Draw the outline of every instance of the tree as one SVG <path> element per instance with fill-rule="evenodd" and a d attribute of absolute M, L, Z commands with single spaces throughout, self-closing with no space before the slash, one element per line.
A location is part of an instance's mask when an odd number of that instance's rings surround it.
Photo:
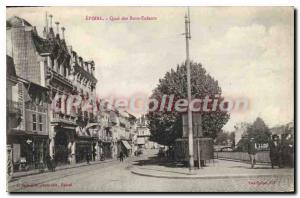
<path fill-rule="evenodd" d="M 182 136 L 182 126 L 181 113 L 174 111 L 150 111 L 147 115 L 149 122 L 148 128 L 150 128 L 151 136 L 151 140 L 164 145 L 172 145 L 176 139 Z M 174 95 L 176 99 L 183 98 L 187 99 L 187 83 L 186 68 L 184 64 L 177 65 L 176 71 L 173 69 L 165 74 L 164 78 L 160 79 L 158 86 L 154 89 L 150 98 L 160 100 L 163 95 Z M 191 87 L 192 97 L 202 99 L 206 96 L 211 96 L 219 95 L 221 101 L 221 89 L 218 84 L 218 81 L 214 80 L 206 71 L 201 64 L 195 63 L 191 63 Z M 202 129 L 205 137 L 211 137 L 214 139 L 221 130 L 223 126 L 227 123 L 229 116 L 228 112 L 220 111 L 218 108 L 216 111 L 202 112 Z"/>
<path fill-rule="evenodd" d="M 222 132 L 218 133 L 216 138 L 215 139 L 215 144 L 218 145 L 226 146 L 230 146 L 234 148 L 235 146 L 235 133 L 233 132 L 228 132 L 220 131 Z"/>
<path fill-rule="evenodd" d="M 264 119 L 262 119 L 258 117 L 254 122 L 254 123 L 247 128 L 247 134 L 249 138 L 255 138 L 256 142 L 260 144 L 268 143 L 271 133 L 269 129 L 263 120 Z"/>

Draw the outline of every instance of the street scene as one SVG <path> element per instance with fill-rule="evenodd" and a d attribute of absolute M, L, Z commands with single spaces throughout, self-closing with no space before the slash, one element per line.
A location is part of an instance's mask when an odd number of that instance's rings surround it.
<path fill-rule="evenodd" d="M 294 9 L 290 7 L 81 7 L 7 7 L 6 32 L 6 168 L 7 192 L 294 192 L 295 156 L 294 99 Z"/>

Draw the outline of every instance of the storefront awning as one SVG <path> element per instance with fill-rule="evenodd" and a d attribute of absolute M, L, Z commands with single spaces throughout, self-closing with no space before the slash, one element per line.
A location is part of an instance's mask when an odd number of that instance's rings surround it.
<path fill-rule="evenodd" d="M 128 150 L 132 149 L 130 145 L 127 141 L 123 140 L 122 141 L 122 142 L 126 149 Z"/>

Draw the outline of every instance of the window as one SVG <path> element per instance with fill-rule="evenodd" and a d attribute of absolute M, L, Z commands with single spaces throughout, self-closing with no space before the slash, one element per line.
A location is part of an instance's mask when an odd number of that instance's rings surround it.
<path fill-rule="evenodd" d="M 43 124 L 42 119 L 42 115 L 39 115 L 39 131 L 43 131 Z"/>
<path fill-rule="evenodd" d="M 32 119 L 33 127 L 33 131 L 36 131 L 37 125 L 36 114 L 32 114 Z"/>

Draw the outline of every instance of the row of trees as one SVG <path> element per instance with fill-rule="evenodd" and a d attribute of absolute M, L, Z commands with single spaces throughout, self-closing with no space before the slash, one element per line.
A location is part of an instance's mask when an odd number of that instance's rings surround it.
<path fill-rule="evenodd" d="M 223 131 L 218 134 L 215 140 L 215 144 L 217 145 L 224 146 L 231 146 L 233 149 L 235 146 L 235 137 L 236 133 L 238 133 L 242 131 L 244 131 L 242 135 L 240 136 L 242 137 L 237 144 L 237 150 L 241 150 L 245 151 L 247 149 L 247 145 L 250 138 L 254 138 L 258 145 L 262 145 L 268 143 L 270 140 L 271 133 L 268 127 L 262 119 L 258 117 L 253 123 L 243 123 L 239 126 L 235 125 L 235 132 L 225 132 Z"/>
<path fill-rule="evenodd" d="M 221 131 L 217 136 L 215 140 L 215 144 L 218 145 L 225 146 L 229 146 L 234 147 L 235 145 L 235 133 L 233 132 L 227 132 Z"/>

